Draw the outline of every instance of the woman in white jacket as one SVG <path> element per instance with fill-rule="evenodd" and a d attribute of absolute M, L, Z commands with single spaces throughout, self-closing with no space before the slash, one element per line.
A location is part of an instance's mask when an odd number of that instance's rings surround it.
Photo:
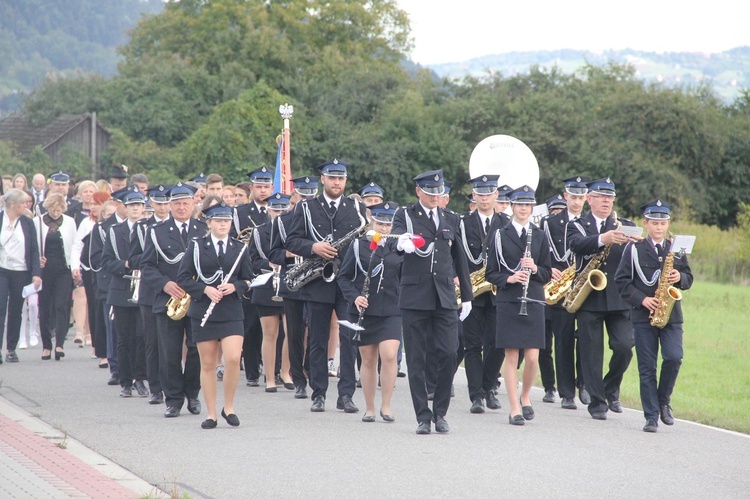
<path fill-rule="evenodd" d="M 39 297 L 40 325 L 43 347 L 42 360 L 50 360 L 52 347 L 51 336 L 52 329 L 55 329 L 55 359 L 59 360 L 65 356 L 63 346 L 68 329 L 73 281 L 70 268 L 70 261 L 76 233 L 76 224 L 74 219 L 64 214 L 67 207 L 66 199 L 60 194 L 51 192 L 45 199 L 44 206 L 47 210 L 46 214 L 34 218 L 33 222 L 37 233 L 42 271 L 43 286 Z"/>

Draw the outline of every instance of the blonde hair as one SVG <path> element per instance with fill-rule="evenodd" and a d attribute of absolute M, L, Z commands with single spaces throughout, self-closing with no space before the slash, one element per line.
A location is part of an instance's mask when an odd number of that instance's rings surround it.
<path fill-rule="evenodd" d="M 81 194 L 84 189 L 89 187 L 94 189 L 94 191 L 99 190 L 96 183 L 90 180 L 84 180 L 78 184 L 76 192 L 77 194 Z"/>
<path fill-rule="evenodd" d="M 28 193 L 20 189 L 15 188 L 11 188 L 2 196 L 0 196 L 0 208 L 6 209 L 12 205 L 23 204 L 25 205 L 26 201 L 28 198 Z"/>
<path fill-rule="evenodd" d="M 106 192 L 110 193 L 110 183 L 103 179 L 99 179 L 95 184 L 97 188 L 97 190 Z"/>

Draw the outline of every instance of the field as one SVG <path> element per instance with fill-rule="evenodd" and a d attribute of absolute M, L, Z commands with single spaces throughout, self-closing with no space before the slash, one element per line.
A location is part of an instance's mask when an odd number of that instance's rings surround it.
<path fill-rule="evenodd" d="M 671 403 L 676 417 L 750 434 L 750 288 L 706 282 L 695 282 L 693 287 L 684 293 L 683 301 L 684 323 L 684 358 Z M 625 406 L 641 409 L 636 356 L 635 355 L 622 384 L 621 399 Z M 605 367 L 609 356 L 605 355 Z"/>

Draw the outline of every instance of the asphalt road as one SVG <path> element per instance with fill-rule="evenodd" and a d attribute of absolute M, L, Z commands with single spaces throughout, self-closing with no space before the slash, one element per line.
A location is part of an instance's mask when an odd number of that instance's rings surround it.
<path fill-rule="evenodd" d="M 446 435 L 418 436 L 406 378 L 398 379 L 393 407 L 396 423 L 361 423 L 364 400 L 359 390 L 354 399 L 361 411 L 354 415 L 335 410 L 336 385 L 329 386 L 327 412 L 320 414 L 309 413 L 310 400 L 295 400 L 290 390 L 267 395 L 262 388 L 239 387 L 235 406 L 242 425 L 233 429 L 220 419 L 217 430 L 202 430 L 199 425 L 206 415 L 192 416 L 184 409 L 179 419 L 163 419 L 164 405 L 150 407 L 144 398 L 119 399 L 119 388 L 105 385 L 110 374 L 89 357 L 89 348 L 79 349 L 69 343 L 63 361 L 40 361 L 41 347 L 19 351 L 20 363 L 0 365 L 0 395 L 165 491 L 185 493 L 190 497 L 314 497 L 335 496 L 362 497 L 449 497 L 513 495 L 556 497 L 630 497 L 651 495 L 693 497 L 747 497 L 750 486 L 750 437 L 679 420 L 673 427 L 660 426 L 658 434 L 644 434 L 642 412 L 628 409 L 622 414 L 609 413 L 608 421 L 593 421 L 580 403 L 578 411 L 562 410 L 558 404 L 543 404 L 541 389 L 531 392 L 537 417 L 523 428 L 508 425 L 507 397 L 501 388 L 502 409 L 479 415 L 470 414 L 465 375 L 460 369 L 455 380 L 456 393 L 447 417 L 452 431 Z"/>

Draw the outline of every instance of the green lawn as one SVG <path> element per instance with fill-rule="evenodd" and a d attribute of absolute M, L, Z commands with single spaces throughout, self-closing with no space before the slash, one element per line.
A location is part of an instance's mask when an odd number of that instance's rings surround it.
<path fill-rule="evenodd" d="M 684 358 L 671 403 L 676 417 L 750 434 L 750 287 L 744 287 L 697 281 L 683 296 L 684 328 Z M 628 407 L 641 409 L 636 356 L 634 357 L 623 382 L 621 392 L 621 401 Z M 605 369 L 609 357 L 605 348 Z"/>

